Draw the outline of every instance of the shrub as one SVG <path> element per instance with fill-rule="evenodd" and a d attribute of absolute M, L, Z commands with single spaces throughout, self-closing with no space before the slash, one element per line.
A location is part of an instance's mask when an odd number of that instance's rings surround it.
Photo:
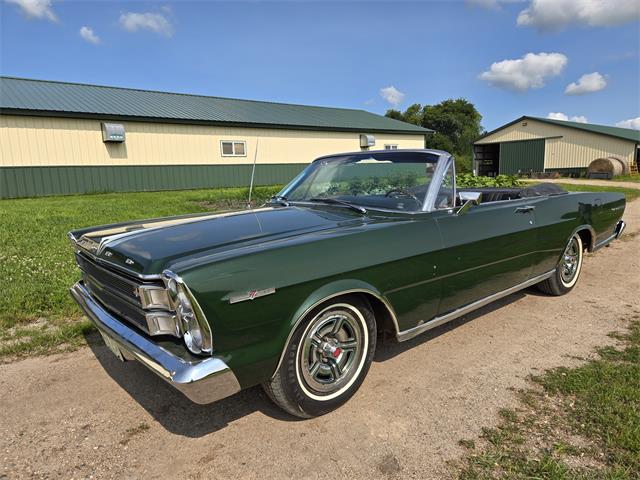
<path fill-rule="evenodd" d="M 492 188 L 499 187 L 506 188 L 523 186 L 523 183 L 516 176 L 508 175 L 499 175 L 495 177 L 474 176 L 473 174 L 468 173 L 464 173 L 456 176 L 457 187 L 477 187 Z"/>

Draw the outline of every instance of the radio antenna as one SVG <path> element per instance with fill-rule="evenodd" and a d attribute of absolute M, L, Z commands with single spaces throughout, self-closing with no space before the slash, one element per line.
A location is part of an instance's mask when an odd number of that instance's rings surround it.
<path fill-rule="evenodd" d="M 258 151 L 259 143 L 259 136 L 256 141 L 256 146 L 254 154 L 254 159 L 252 169 L 250 184 L 249 188 L 248 201 L 247 207 L 248 209 L 252 208 L 251 202 L 252 200 L 252 192 L 254 181 L 255 171 Z"/>

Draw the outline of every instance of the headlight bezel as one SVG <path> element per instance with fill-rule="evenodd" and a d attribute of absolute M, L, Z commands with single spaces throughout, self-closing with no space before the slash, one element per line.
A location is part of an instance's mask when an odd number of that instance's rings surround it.
<path fill-rule="evenodd" d="M 209 355 L 213 352 L 212 332 L 208 321 L 195 297 L 180 276 L 169 270 L 165 270 L 162 274 L 162 278 L 165 285 L 172 308 L 176 315 L 179 321 L 179 325 L 185 345 L 190 352 L 199 355 Z"/>

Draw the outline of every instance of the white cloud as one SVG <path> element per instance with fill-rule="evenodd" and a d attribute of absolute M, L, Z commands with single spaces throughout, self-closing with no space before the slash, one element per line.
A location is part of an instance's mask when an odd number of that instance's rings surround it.
<path fill-rule="evenodd" d="M 548 119 L 558 120 L 565 121 L 571 121 L 581 123 L 588 123 L 587 117 L 582 115 L 578 116 L 573 116 L 570 118 L 565 114 L 561 112 L 550 112 L 547 116 Z"/>
<path fill-rule="evenodd" d="M 58 19 L 52 9 L 52 4 L 51 0 L 5 0 L 9 3 L 17 4 L 28 18 L 41 19 L 45 19 L 56 23 Z"/>
<path fill-rule="evenodd" d="M 582 95 L 587 93 L 591 93 L 599 91 L 605 88 L 607 84 L 606 78 L 598 72 L 591 73 L 582 75 L 577 82 L 573 82 L 568 85 L 565 90 L 565 94 L 570 95 Z"/>
<path fill-rule="evenodd" d="M 548 119 L 558 120 L 567 121 L 569 119 L 567 115 L 561 112 L 550 112 L 547 116 Z"/>
<path fill-rule="evenodd" d="M 121 27 L 130 32 L 135 32 L 141 30 L 148 30 L 169 37 L 173 34 L 173 26 L 162 14 L 149 12 L 143 13 L 128 12 L 121 15 L 119 20 Z"/>
<path fill-rule="evenodd" d="M 79 31 L 80 36 L 85 40 L 90 43 L 95 44 L 100 44 L 100 39 L 94 32 L 92 28 L 86 26 L 82 26 Z"/>
<path fill-rule="evenodd" d="M 542 31 L 548 31 L 559 30 L 568 25 L 574 23 L 595 27 L 604 27 L 622 24 L 640 19 L 640 2 L 636 0 L 531 0 L 529 7 L 520 13 L 517 19 L 517 24 L 521 26 L 532 26 Z"/>
<path fill-rule="evenodd" d="M 390 104 L 394 106 L 398 106 L 403 100 L 405 96 L 405 94 L 401 92 L 391 85 L 392 86 L 385 87 L 380 89 L 380 96 L 386 101 Z"/>
<path fill-rule="evenodd" d="M 617 127 L 626 128 L 637 130 L 640 130 L 640 117 L 636 117 L 636 118 L 629 119 L 618 122 L 616 124 Z"/>
<path fill-rule="evenodd" d="M 531 88 L 542 88 L 545 84 L 545 78 L 559 75 L 567 64 L 568 60 L 566 56 L 560 53 L 528 53 L 519 59 L 509 59 L 493 63 L 488 71 L 486 71 L 479 75 L 480 79 L 485 80 L 492 85 L 519 91 L 525 91 Z"/>

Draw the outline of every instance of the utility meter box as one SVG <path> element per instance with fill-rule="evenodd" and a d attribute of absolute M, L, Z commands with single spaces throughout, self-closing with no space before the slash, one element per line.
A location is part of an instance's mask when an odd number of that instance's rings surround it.
<path fill-rule="evenodd" d="M 110 142 L 121 143 L 125 141 L 125 130 L 123 124 L 109 123 L 102 123 L 102 128 L 103 142 Z"/>
<path fill-rule="evenodd" d="M 368 148 L 374 146 L 375 146 L 375 138 L 373 135 L 365 134 L 361 134 L 360 137 L 360 147 L 363 148 Z"/>

